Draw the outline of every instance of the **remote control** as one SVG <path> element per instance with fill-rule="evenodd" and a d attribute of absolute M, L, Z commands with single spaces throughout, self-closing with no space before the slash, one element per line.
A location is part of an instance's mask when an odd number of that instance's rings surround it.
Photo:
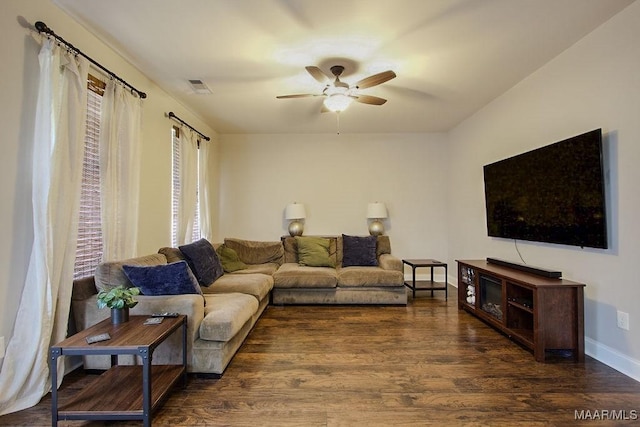
<path fill-rule="evenodd" d="M 111 339 L 110 335 L 108 333 L 104 333 L 102 334 L 91 336 L 86 338 L 86 340 L 88 344 L 92 344 L 98 342 L 105 341 Z"/>
<path fill-rule="evenodd" d="M 153 312 L 152 317 L 178 317 L 179 315 L 179 313 L 175 312 L 166 312 L 162 313 L 154 313 Z"/>

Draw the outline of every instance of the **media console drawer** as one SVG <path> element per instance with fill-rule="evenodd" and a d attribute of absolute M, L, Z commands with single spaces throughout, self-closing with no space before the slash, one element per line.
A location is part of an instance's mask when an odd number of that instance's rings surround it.
<path fill-rule="evenodd" d="M 545 362 L 550 355 L 570 356 L 577 361 L 584 361 L 584 284 L 557 278 L 548 278 L 490 263 L 484 260 L 458 260 L 458 308 L 468 312 L 509 336 L 511 339 L 532 350 L 536 361 Z"/>

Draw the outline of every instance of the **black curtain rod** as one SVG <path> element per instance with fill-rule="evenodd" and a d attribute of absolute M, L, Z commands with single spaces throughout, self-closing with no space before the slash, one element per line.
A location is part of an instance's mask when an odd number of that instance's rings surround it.
<path fill-rule="evenodd" d="M 35 26 L 36 30 L 41 33 L 44 33 L 54 38 L 66 46 L 66 48 L 72 51 L 76 54 L 84 57 L 90 62 L 108 74 L 112 78 L 129 88 L 132 92 L 136 92 L 139 97 L 143 99 L 147 97 L 146 93 L 142 92 L 131 85 L 111 71 L 85 54 L 76 47 L 59 36 L 44 23 L 41 21 L 36 21 Z"/>
<path fill-rule="evenodd" d="M 174 119 L 178 121 L 192 130 L 201 136 L 207 141 L 210 141 L 210 137 L 207 136 L 200 132 L 196 129 L 178 117 L 172 112 L 170 112 L 166 115 L 170 118 Z"/>

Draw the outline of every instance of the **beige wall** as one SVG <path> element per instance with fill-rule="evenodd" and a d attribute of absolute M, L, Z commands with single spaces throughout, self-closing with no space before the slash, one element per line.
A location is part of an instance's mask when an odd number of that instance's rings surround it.
<path fill-rule="evenodd" d="M 0 246 L 0 333 L 7 343 L 11 335 L 25 277 L 33 237 L 31 210 L 31 165 L 33 114 L 36 97 L 38 73 L 37 55 L 39 47 L 21 21 L 32 25 L 40 19 L 56 32 L 140 90 L 147 92 L 148 98 L 144 101 L 141 178 L 139 253 L 155 252 L 161 246 L 170 244 L 171 147 L 170 130 L 174 122 L 164 117 L 165 112 L 172 111 L 206 134 L 215 137 L 214 131 L 155 85 L 137 70 L 47 0 L 3 0 L 0 4 L 0 33 L 2 37 L 0 52 L 2 63 L 0 70 L 0 119 L 2 154 L 0 158 L 0 199 L 4 201 L 0 208 L 0 234 L 4 243 Z M 217 159 L 217 142 L 213 142 L 212 159 Z M 215 165 L 212 174 L 216 180 L 217 170 Z"/>
<path fill-rule="evenodd" d="M 518 247 L 527 264 L 562 270 L 566 278 L 586 283 L 585 320 L 586 349 L 589 354 L 640 380 L 640 282 L 637 268 L 640 251 L 640 193 L 637 188 L 640 181 L 640 83 L 639 77 L 640 63 L 640 3 L 636 2 L 525 80 L 450 132 L 450 160 L 448 188 L 451 198 L 448 208 L 449 224 L 449 261 L 490 256 L 519 261 L 513 241 L 486 237 L 482 165 L 597 128 L 602 127 L 608 154 L 608 214 L 610 237 L 610 250 L 600 250 L 536 243 L 518 242 Z M 616 328 L 616 310 L 630 313 L 630 332 Z"/>
<path fill-rule="evenodd" d="M 287 233 L 288 222 L 284 220 L 284 210 L 287 204 L 294 202 L 304 203 L 307 211 L 305 235 L 340 234 L 368 235 L 366 209 L 369 202 L 380 201 L 386 203 L 389 213 L 385 226 L 391 240 L 393 252 L 401 257 L 446 257 L 447 247 L 445 230 L 446 218 L 447 147 L 445 134 L 385 134 L 381 135 L 349 134 L 317 134 L 313 135 L 221 135 L 220 227 L 221 237 L 238 237 L 269 240 L 276 240 Z"/>
<path fill-rule="evenodd" d="M 520 242 L 520 249 L 528 263 L 561 269 L 567 278 L 586 282 L 586 332 L 588 353 L 640 379 L 640 333 L 638 328 L 640 289 L 635 267 L 640 233 L 637 218 L 640 204 L 638 160 L 640 156 L 639 68 L 640 6 L 637 2 L 445 136 L 441 134 L 353 135 L 222 135 L 212 148 L 212 184 L 220 192 L 213 197 L 214 240 L 232 236 L 272 241 L 287 232 L 282 210 L 294 200 L 307 205 L 306 234 L 366 234 L 366 203 L 377 200 L 386 202 L 391 215 L 386 224 L 394 252 L 401 257 L 443 257 L 453 266 L 455 258 L 482 258 L 490 255 L 517 260 L 513 242 L 486 237 L 481 165 L 597 127 L 605 129 L 611 157 L 610 183 L 612 248 L 604 251 Z M 33 119 L 37 74 L 37 47 L 19 21 L 42 21 L 150 96 L 144 103 L 141 215 L 138 253 L 147 253 L 169 243 L 170 187 L 170 122 L 163 114 L 171 110 L 212 137 L 215 132 L 47 0 L 3 0 L 0 5 L 0 56 L 4 59 L 0 72 L 0 124 L 3 131 L 0 164 L 0 231 L 4 244 L 0 246 L 0 336 L 10 337 L 26 271 L 32 239 L 30 188 Z M 625 332 L 616 328 L 615 310 L 630 312 L 631 331 Z"/>

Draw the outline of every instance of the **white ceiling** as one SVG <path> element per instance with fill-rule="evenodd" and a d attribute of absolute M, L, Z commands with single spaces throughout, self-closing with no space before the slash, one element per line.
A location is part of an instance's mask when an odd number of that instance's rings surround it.
<path fill-rule="evenodd" d="M 340 117 L 340 133 L 436 132 L 447 131 L 552 59 L 634 0 L 190 0 L 100 0 L 52 0 L 126 58 L 160 86 L 199 115 L 219 133 L 332 133 L 336 131 L 336 113 L 320 113 L 322 98 L 276 99 L 276 95 L 321 92 L 323 86 L 304 71 L 306 65 L 316 65 L 329 74 L 330 65 L 346 65 L 343 81 L 353 83 L 371 74 L 390 69 L 396 72 L 398 78 L 361 92 L 389 99 L 385 105 L 377 106 L 354 103 Z M 210 95 L 195 95 L 187 79 L 201 79 L 212 90 Z M 74 44 L 83 50 L 82 40 L 72 40 Z M 52 28 L 63 37 L 64 29 Z"/>

